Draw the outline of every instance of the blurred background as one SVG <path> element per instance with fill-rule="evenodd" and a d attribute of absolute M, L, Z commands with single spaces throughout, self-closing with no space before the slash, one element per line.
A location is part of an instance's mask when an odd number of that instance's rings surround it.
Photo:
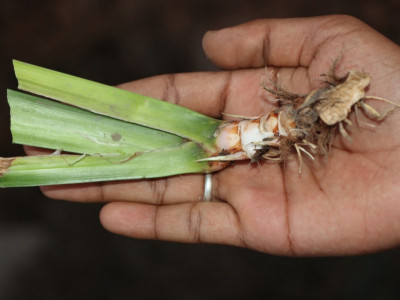
<path fill-rule="evenodd" d="M 164 242 L 133 240 L 106 232 L 99 224 L 98 215 L 101 205 L 70 203 L 47 199 L 35 188 L 0 190 L 0 299 L 142 299 L 167 297 L 177 299 L 299 299 L 303 298 L 344 299 L 398 299 L 400 295 L 400 249 L 365 256 L 330 258 L 284 258 L 226 246 L 177 244 Z M 94 0 L 76 0 L 28 1 L 0 0 L 0 156 L 23 155 L 21 145 L 12 145 L 9 129 L 9 109 L 6 102 L 6 88 L 17 89 L 10 59 L 14 58 L 112 85 L 163 73 L 215 70 L 202 53 L 201 38 L 205 31 L 264 17 L 299 17 L 338 13 L 350 14 L 361 19 L 394 41 L 400 44 L 400 2 L 396 0 L 324 0 L 254 0 L 206 1 Z"/>

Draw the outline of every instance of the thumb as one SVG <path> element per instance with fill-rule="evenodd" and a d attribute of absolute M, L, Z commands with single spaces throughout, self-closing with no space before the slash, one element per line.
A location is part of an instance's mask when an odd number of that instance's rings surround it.
<path fill-rule="evenodd" d="M 206 54 L 211 61 L 218 66 L 226 69 L 260 67 L 268 66 L 287 67 L 308 66 L 321 45 L 332 37 L 341 37 L 348 33 L 367 26 L 357 19 L 349 16 L 337 15 L 326 16 L 307 18 L 277 19 L 262 19 L 215 31 L 210 31 L 206 33 L 203 39 L 203 47 Z M 337 55 L 344 44 L 337 43 L 337 48 L 331 51 Z"/>

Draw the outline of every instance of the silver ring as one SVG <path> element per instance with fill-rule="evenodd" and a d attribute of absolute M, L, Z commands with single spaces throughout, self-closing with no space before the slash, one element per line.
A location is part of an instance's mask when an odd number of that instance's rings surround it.
<path fill-rule="evenodd" d="M 212 175 L 211 173 L 207 173 L 206 175 L 205 173 L 204 190 L 203 199 L 202 201 L 206 202 L 211 201 L 212 187 Z"/>

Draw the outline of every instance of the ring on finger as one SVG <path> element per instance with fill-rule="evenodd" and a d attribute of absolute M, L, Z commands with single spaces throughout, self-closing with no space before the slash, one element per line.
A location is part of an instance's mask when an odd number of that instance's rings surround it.
<path fill-rule="evenodd" d="M 208 174 L 205 174 L 204 188 L 204 192 L 202 201 L 205 202 L 211 201 L 212 195 L 212 174 L 210 173 L 206 173 Z"/>

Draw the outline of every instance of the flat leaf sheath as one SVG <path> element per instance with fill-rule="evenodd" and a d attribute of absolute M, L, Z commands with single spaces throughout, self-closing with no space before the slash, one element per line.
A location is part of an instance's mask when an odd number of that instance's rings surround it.
<path fill-rule="evenodd" d="M 15 73 L 18 80 L 20 89 L 51 98 L 101 114 L 122 120 L 139 124 L 175 134 L 198 143 L 210 151 L 214 151 L 215 147 L 215 141 L 214 134 L 218 127 L 222 121 L 211 118 L 183 107 L 131 92 L 80 78 L 18 61 L 14 60 Z"/>
<path fill-rule="evenodd" d="M 60 149 L 71 152 L 90 154 L 98 153 L 105 154 L 132 154 L 136 152 L 182 144 L 183 139 L 175 135 L 135 124 L 122 121 L 57 102 L 14 91 L 8 89 L 7 96 L 11 111 L 11 129 L 14 143 L 22 144 L 58 150 Z"/>
<path fill-rule="evenodd" d="M 205 162 L 197 162 L 196 160 L 206 157 L 205 150 L 198 145 L 192 142 L 187 142 L 182 145 L 165 149 L 152 151 L 143 153 L 136 156 L 124 155 L 102 156 L 96 155 L 83 157 L 78 155 L 57 155 L 35 156 L 11 158 L 0 158 L 0 187 L 15 187 L 64 184 L 118 180 L 153 178 L 189 173 L 203 173 L 209 170 L 209 163 Z"/>

